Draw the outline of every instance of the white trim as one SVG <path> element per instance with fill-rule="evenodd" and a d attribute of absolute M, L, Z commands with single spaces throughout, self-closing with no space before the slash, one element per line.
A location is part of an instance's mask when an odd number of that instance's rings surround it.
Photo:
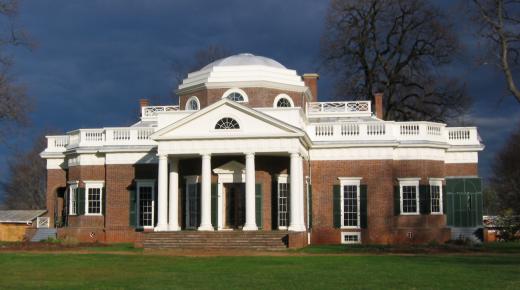
<path fill-rule="evenodd" d="M 155 224 L 155 185 L 156 181 L 153 179 L 137 179 L 135 180 L 136 184 L 136 201 L 137 205 L 136 212 L 136 225 L 138 229 L 153 229 Z M 140 223 L 140 188 L 142 187 L 151 187 L 152 189 L 152 222 L 150 226 L 142 226 Z"/>
<path fill-rule="evenodd" d="M 78 201 L 76 197 L 76 192 L 73 194 L 73 191 L 77 191 L 77 190 L 79 187 L 79 182 L 77 181 L 68 181 L 67 184 L 69 185 L 69 189 L 67 194 L 69 195 L 68 200 L 68 214 L 73 216 L 77 215 L 77 209 Z M 72 204 L 72 200 L 73 195 L 75 200 L 76 205 L 73 207 Z M 74 207 L 75 211 L 76 212 L 71 212 Z"/>
<path fill-rule="evenodd" d="M 229 89 L 223 94 L 221 98 L 223 99 L 227 99 L 228 95 L 229 95 L 232 93 L 237 93 L 243 96 L 244 100 L 237 103 L 248 103 L 249 101 L 248 95 L 242 89 L 238 88 L 232 88 L 230 89 Z M 232 101 L 231 99 L 230 101 Z"/>
<path fill-rule="evenodd" d="M 435 215 L 443 215 L 443 188 L 443 184 L 444 178 L 429 178 L 430 193 L 430 214 Z M 432 186 L 438 186 L 439 188 L 439 211 L 434 213 L 431 209 L 432 209 L 432 203 L 433 199 L 431 194 L 432 190 L 431 191 Z"/>
<path fill-rule="evenodd" d="M 104 181 L 88 180 L 84 180 L 83 182 L 85 185 L 85 215 L 92 216 L 102 216 L 103 214 L 103 197 Z M 88 209 L 89 197 L 89 189 L 92 189 L 100 189 L 100 212 L 98 213 L 90 213 Z"/>
<path fill-rule="evenodd" d="M 276 108 L 280 108 L 277 105 L 278 101 L 283 98 L 287 99 L 289 102 L 291 106 L 289 107 L 293 107 L 295 106 L 293 101 L 291 97 L 288 95 L 284 93 L 281 93 L 276 96 L 273 103 L 273 107 Z"/>
<path fill-rule="evenodd" d="M 342 232 L 340 233 L 341 237 L 341 244 L 361 244 L 361 232 Z M 345 236 L 357 236 L 357 241 L 345 241 Z"/>
<path fill-rule="evenodd" d="M 341 212 L 340 210 L 341 216 L 341 229 L 360 229 L 361 227 L 360 222 L 361 224 L 360 215 L 360 182 L 363 177 L 337 177 L 340 182 L 340 206 Z M 344 223 L 344 186 L 356 186 L 357 193 L 356 197 L 357 205 L 357 226 L 345 226 Z"/>
<path fill-rule="evenodd" d="M 197 111 L 201 109 L 200 102 L 197 96 L 191 96 L 187 101 L 185 105 L 185 110 L 188 111 Z M 197 108 L 198 109 L 194 110 L 190 108 L 189 109 L 189 105 L 192 100 L 196 100 L 195 101 L 197 104 Z"/>
<path fill-rule="evenodd" d="M 278 206 L 276 220 L 277 218 L 277 228 L 280 230 L 287 230 L 288 227 L 290 222 L 290 218 L 289 213 L 290 205 L 291 204 L 287 203 L 286 220 L 287 225 L 285 226 L 280 226 L 280 212 L 278 211 L 280 204 L 279 205 L 280 199 L 280 184 L 286 184 L 288 185 L 287 196 L 287 201 L 290 201 L 290 175 L 288 174 L 278 174 L 275 176 L 277 180 L 276 187 L 277 185 L 276 194 L 276 206 Z"/>
<path fill-rule="evenodd" d="M 420 213 L 419 191 L 419 182 L 421 178 L 419 177 L 412 177 L 410 178 L 397 178 L 399 182 L 400 200 L 400 215 L 419 215 Z M 403 210 L 403 187 L 405 186 L 415 186 L 416 190 L 416 212 L 410 212 L 404 213 Z"/>
<path fill-rule="evenodd" d="M 290 181 L 290 175 L 288 174 L 277 174 L 276 176 L 278 184 L 279 183 L 288 183 L 289 185 Z"/>

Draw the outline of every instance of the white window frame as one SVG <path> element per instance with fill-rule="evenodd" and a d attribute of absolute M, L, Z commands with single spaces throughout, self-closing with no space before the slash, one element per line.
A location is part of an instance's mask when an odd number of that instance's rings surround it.
<path fill-rule="evenodd" d="M 102 216 L 103 214 L 103 197 L 104 181 L 83 181 L 85 185 L 85 215 L 94 216 Z M 89 210 L 89 189 L 100 189 L 100 212 L 98 213 L 90 213 Z"/>
<path fill-rule="evenodd" d="M 77 215 L 77 209 L 78 201 L 76 198 L 76 191 L 78 190 L 79 186 L 79 181 L 70 181 L 69 183 L 68 181 L 69 188 L 68 195 L 69 193 L 68 204 L 68 214 L 73 216 Z M 73 197 L 76 204 L 73 208 Z M 73 210 L 74 208 L 74 212 Z"/>
<path fill-rule="evenodd" d="M 155 220 L 155 180 L 149 179 L 145 179 L 147 180 L 135 180 L 136 184 L 137 193 L 136 200 L 137 203 L 136 214 L 137 221 L 136 222 L 137 228 L 142 229 L 147 229 L 154 228 Z M 140 216 L 140 188 L 143 187 L 151 187 L 152 189 L 152 219 L 151 226 L 143 226 L 141 225 Z"/>
<path fill-rule="evenodd" d="M 399 183 L 400 197 L 400 215 L 419 215 L 420 213 L 419 189 L 419 187 L 420 177 L 414 177 L 412 178 L 398 178 Z M 403 187 L 405 186 L 415 186 L 416 188 L 416 212 L 409 212 L 405 213 L 403 210 Z"/>
<path fill-rule="evenodd" d="M 341 220 L 341 229 L 359 229 L 361 228 L 360 219 L 360 182 L 362 178 L 363 177 L 337 177 L 340 182 L 340 198 Z M 345 226 L 344 223 L 344 186 L 356 186 L 357 188 L 357 226 Z"/>
<path fill-rule="evenodd" d="M 245 103 L 249 102 L 249 99 L 247 94 L 242 90 L 238 88 L 230 88 L 232 89 L 228 89 L 222 96 L 222 99 L 226 99 L 228 96 L 229 95 L 233 93 L 238 93 L 242 95 L 244 99 L 243 101 L 239 101 L 238 103 Z"/>
<path fill-rule="evenodd" d="M 193 96 L 191 96 L 187 101 L 185 105 L 185 110 L 188 111 L 196 111 L 200 110 L 200 102 L 198 98 L 199 97 Z M 197 104 L 197 108 L 198 109 L 194 110 L 190 108 L 189 107 L 191 101 L 193 101 L 194 100 Z"/>
<path fill-rule="evenodd" d="M 290 176 L 287 174 L 281 174 L 277 175 L 277 197 L 276 195 L 277 201 L 277 207 L 279 208 L 280 195 L 279 197 L 280 184 L 287 184 L 288 186 L 287 199 L 287 209 L 286 213 L 287 217 L 286 218 L 287 222 L 287 226 L 280 226 L 279 217 L 279 213 L 277 210 L 277 223 L 278 229 L 285 230 L 287 229 L 290 222 L 290 218 L 289 214 L 290 206 L 289 202 L 290 194 Z"/>
<path fill-rule="evenodd" d="M 285 94 L 280 94 L 276 96 L 273 103 L 273 107 L 276 108 L 288 108 L 286 107 L 278 107 L 277 104 L 280 99 L 284 98 L 288 100 L 291 106 L 290 106 L 291 108 L 294 107 L 294 103 L 292 99 L 289 95 Z"/>
<path fill-rule="evenodd" d="M 442 178 L 429 178 L 430 193 L 430 213 L 433 215 L 443 215 L 443 189 L 443 185 L 444 179 Z M 432 205 L 433 199 L 431 194 L 432 190 L 430 189 L 434 186 L 438 186 L 439 188 L 439 212 L 433 212 L 431 209 L 433 208 Z"/>
<path fill-rule="evenodd" d="M 361 244 L 361 232 L 341 232 L 341 244 Z M 345 241 L 345 236 L 357 236 L 357 241 Z"/>

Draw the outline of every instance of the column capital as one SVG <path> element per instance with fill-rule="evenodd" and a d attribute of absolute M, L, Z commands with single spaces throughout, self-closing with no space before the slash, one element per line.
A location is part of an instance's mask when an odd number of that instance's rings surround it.
<path fill-rule="evenodd" d="M 296 151 L 290 151 L 289 153 L 291 157 L 299 157 L 301 156 L 300 152 Z"/>
<path fill-rule="evenodd" d="M 203 158 L 211 158 L 211 153 L 202 153 L 199 155 Z"/>
<path fill-rule="evenodd" d="M 255 152 L 244 152 L 244 154 L 246 157 L 255 156 Z"/>
<path fill-rule="evenodd" d="M 168 158 L 168 155 L 166 154 L 157 154 L 157 155 L 160 160 L 164 160 Z"/>

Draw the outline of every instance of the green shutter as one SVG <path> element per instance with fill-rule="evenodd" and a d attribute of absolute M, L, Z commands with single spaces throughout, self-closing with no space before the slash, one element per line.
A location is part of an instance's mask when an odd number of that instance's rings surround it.
<path fill-rule="evenodd" d="M 104 186 L 101 190 L 102 194 L 102 215 L 105 216 L 106 210 L 106 190 Z"/>
<path fill-rule="evenodd" d="M 263 228 L 263 207 L 262 188 L 262 184 L 258 183 L 255 186 L 255 201 L 256 221 L 257 226 L 259 229 Z"/>
<path fill-rule="evenodd" d="M 336 229 L 341 227 L 341 210 L 340 189 L 340 185 L 333 185 L 333 225 Z"/>
<path fill-rule="evenodd" d="M 368 222 L 367 209 L 367 185 L 360 185 L 360 227 L 364 229 L 368 228 L 367 227 Z"/>
<path fill-rule="evenodd" d="M 447 199 L 446 190 L 446 186 L 442 186 L 442 199 L 443 209 L 443 213 L 446 214 L 447 212 Z"/>
<path fill-rule="evenodd" d="M 84 215 L 85 213 L 85 188 L 81 188 L 79 186 L 77 190 L 78 194 L 78 197 L 77 202 L 78 206 L 77 215 Z"/>
<path fill-rule="evenodd" d="M 400 215 L 400 187 L 398 186 L 394 186 L 394 192 L 393 196 L 394 202 L 394 215 Z"/>
<path fill-rule="evenodd" d="M 423 214 L 429 214 L 431 209 L 430 208 L 431 201 L 430 200 L 430 186 L 428 185 L 420 185 L 419 188 L 419 199 L 420 213 Z"/>
<path fill-rule="evenodd" d="M 271 221 L 272 229 L 278 229 L 278 217 L 277 219 L 278 211 L 278 183 L 274 181 L 274 177 L 271 183 Z"/>
<path fill-rule="evenodd" d="M 137 225 L 137 199 L 136 190 L 130 190 L 128 191 L 129 195 L 129 202 L 130 200 L 129 209 L 129 226 L 135 228 Z"/>
<path fill-rule="evenodd" d="M 312 219 L 313 215 L 312 198 L 312 184 L 310 184 L 308 185 L 309 205 L 308 212 L 309 212 L 308 216 L 309 218 L 308 225 L 309 223 L 309 228 L 312 228 Z"/>
<path fill-rule="evenodd" d="M 218 188 L 216 183 L 212 183 L 211 186 L 211 222 L 213 226 L 215 229 L 219 226 L 217 224 L 218 210 Z"/>

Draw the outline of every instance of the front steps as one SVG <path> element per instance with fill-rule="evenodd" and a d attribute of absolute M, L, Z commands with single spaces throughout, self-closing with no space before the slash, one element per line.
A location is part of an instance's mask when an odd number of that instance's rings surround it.
<path fill-rule="evenodd" d="M 54 228 L 38 228 L 35 234 L 31 239 L 30 241 L 33 242 L 38 242 L 47 240 L 50 238 L 54 238 L 54 240 L 57 236 L 57 230 Z"/>
<path fill-rule="evenodd" d="M 256 231 L 247 232 L 241 231 L 230 231 L 226 232 L 222 231 L 210 232 L 183 231 L 177 232 L 152 232 L 144 234 L 143 247 L 147 249 L 238 249 L 269 250 L 282 250 L 287 248 L 287 242 L 288 236 L 287 232 L 280 232 L 274 231 L 270 232 Z"/>

